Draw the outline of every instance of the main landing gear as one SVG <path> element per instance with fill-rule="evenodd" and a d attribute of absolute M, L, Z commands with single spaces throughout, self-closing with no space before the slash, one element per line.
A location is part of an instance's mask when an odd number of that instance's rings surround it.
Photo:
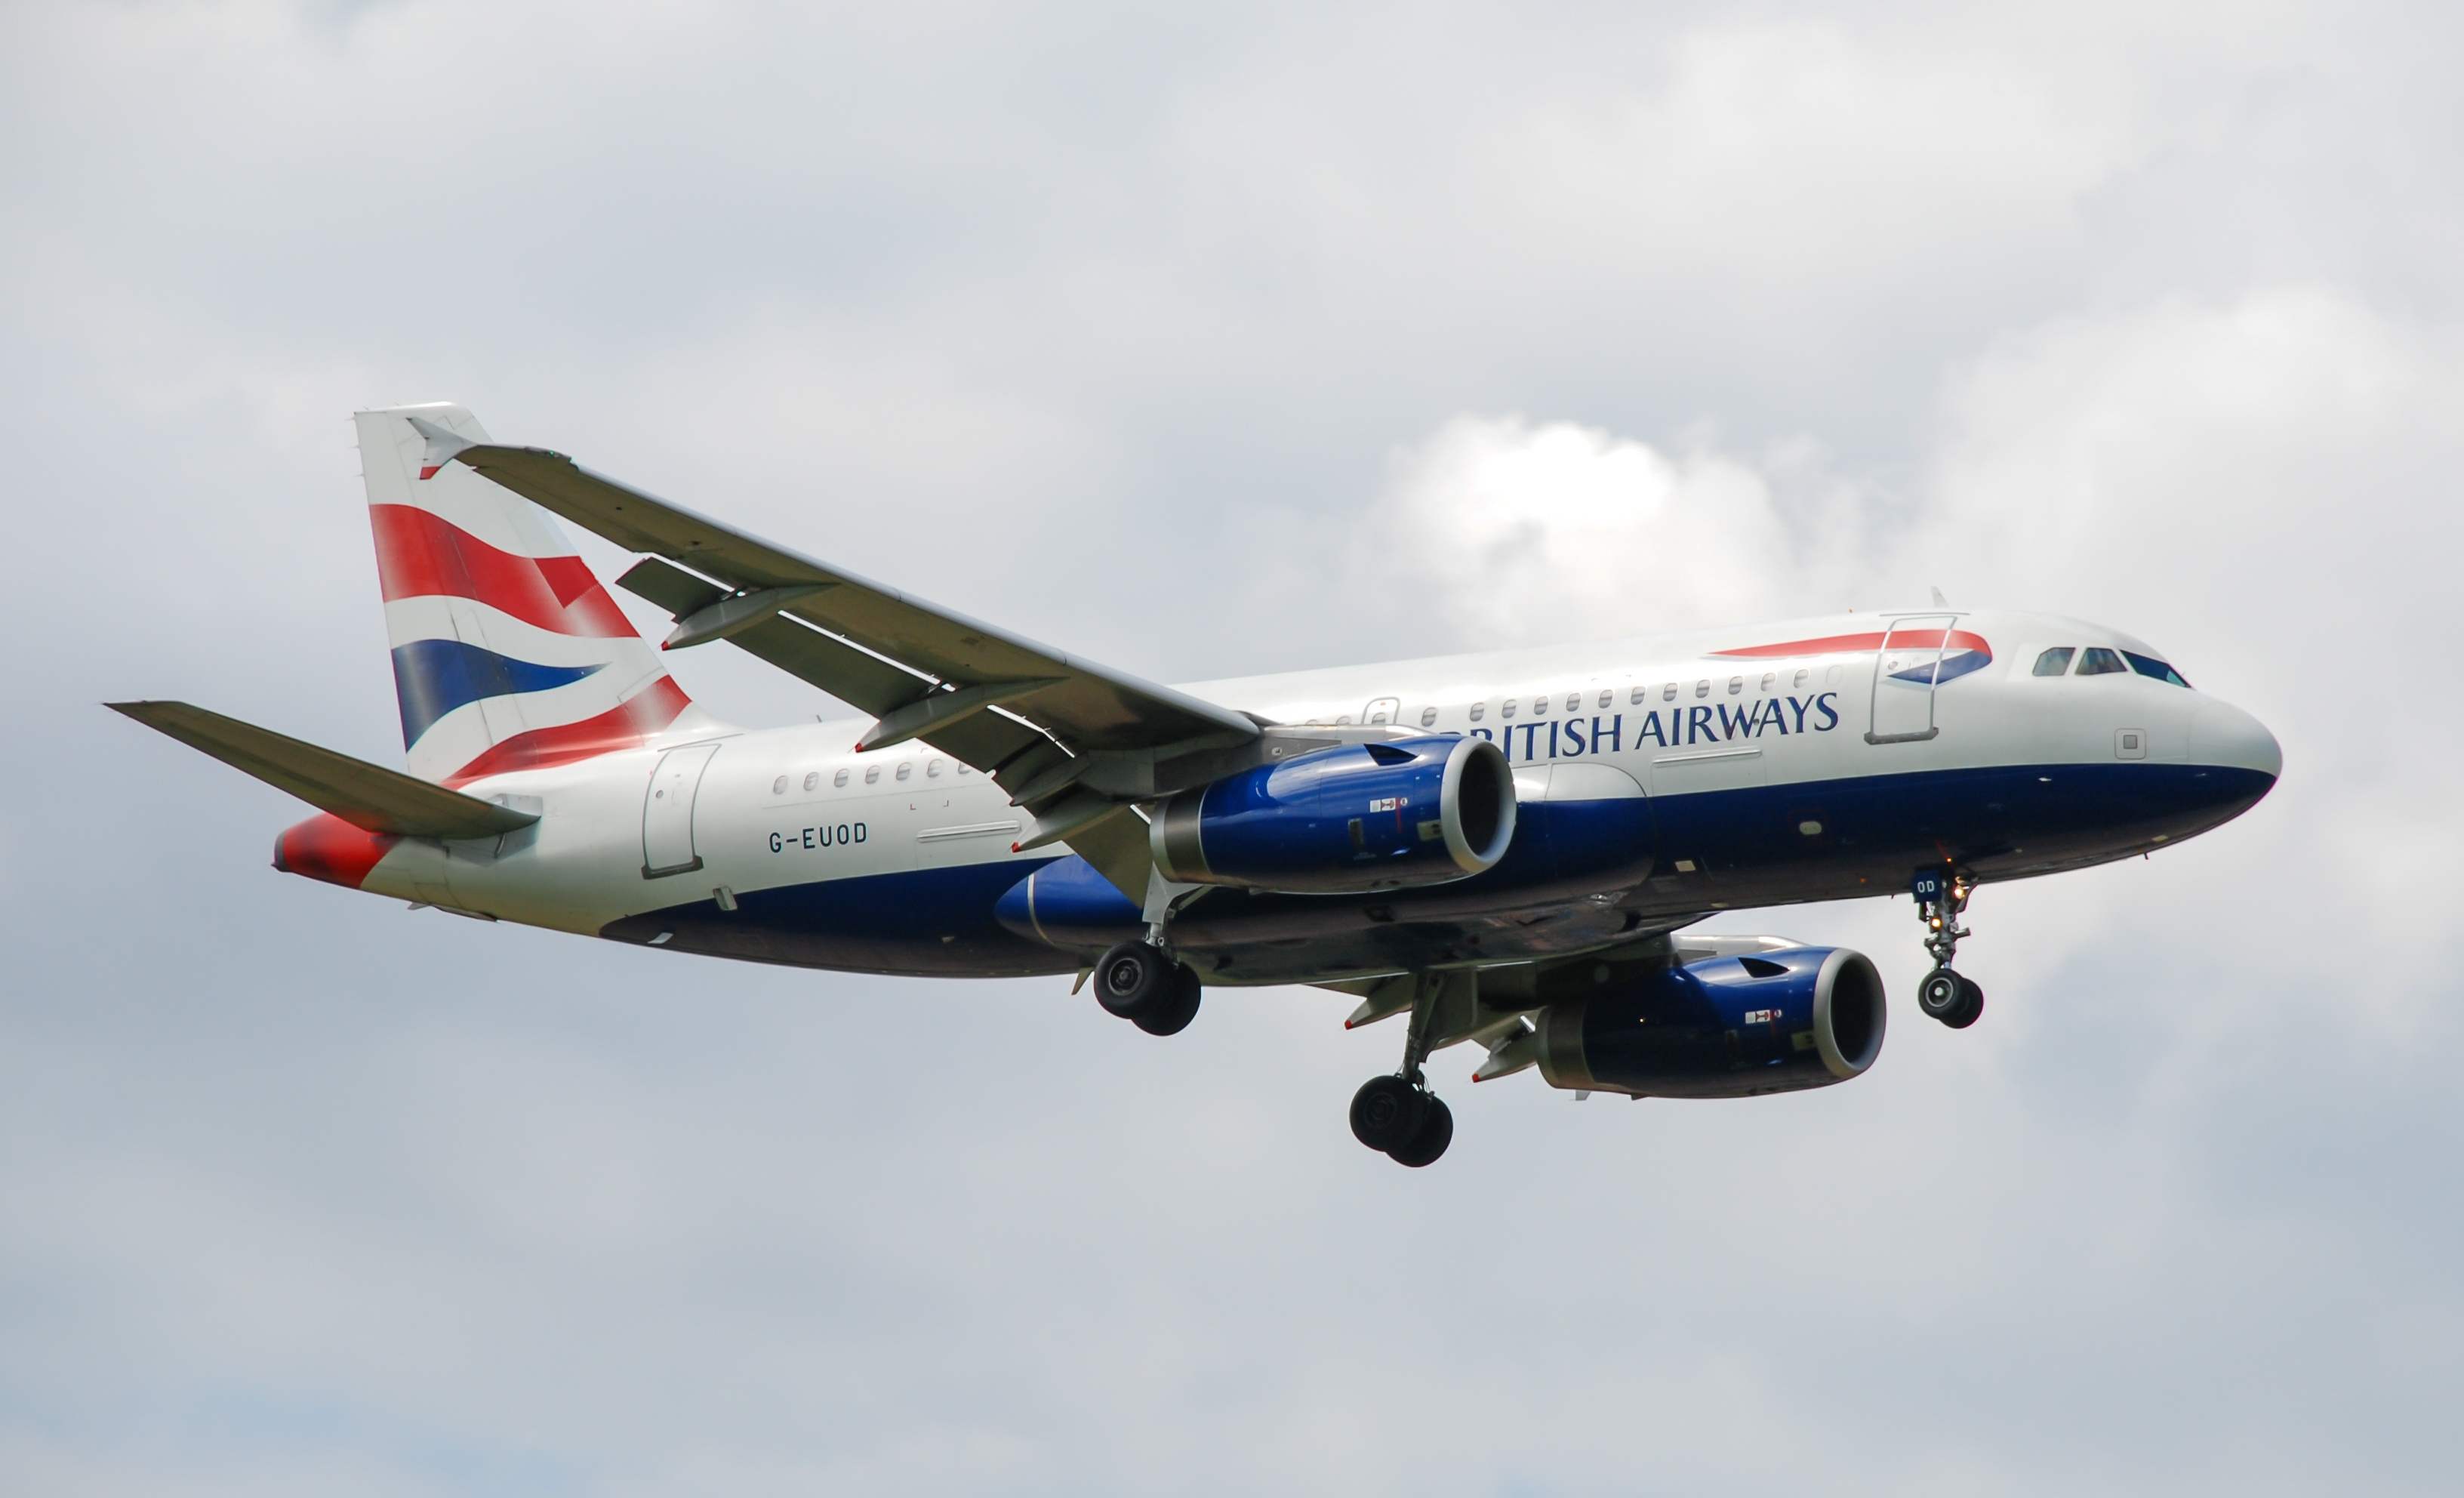
<path fill-rule="evenodd" d="M 1202 991 L 1197 970 L 1170 956 L 1164 948 L 1145 939 L 1131 939 L 1114 946 L 1098 960 L 1093 973 L 1097 1001 L 1108 1013 L 1129 1020 L 1150 1035 L 1168 1036 L 1186 1028 L 1198 1014 Z"/>
<path fill-rule="evenodd" d="M 1415 1001 L 1407 1033 L 1404 1065 L 1396 1074 L 1374 1077 L 1356 1091 L 1350 1109 L 1351 1128 L 1363 1146 L 1384 1153 L 1406 1167 L 1425 1167 L 1442 1156 L 1451 1142 L 1453 1125 L 1450 1109 L 1427 1089 L 1420 1063 L 1425 1059 L 1429 1025 L 1441 986 L 1441 974 L 1415 974 Z"/>
<path fill-rule="evenodd" d="M 1924 944 L 1936 964 L 1918 986 L 1918 1004 L 1925 1014 L 1955 1029 L 1969 1027 L 1982 1015 L 1985 999 L 1980 985 L 1952 970 L 1958 939 L 1972 934 L 1957 924 L 1975 887 L 1968 876 L 1948 868 L 1919 870 L 1912 880 L 1911 892 L 1928 932 Z"/>

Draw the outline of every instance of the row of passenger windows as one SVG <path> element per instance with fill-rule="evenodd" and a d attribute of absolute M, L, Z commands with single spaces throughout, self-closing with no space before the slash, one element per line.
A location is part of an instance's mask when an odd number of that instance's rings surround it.
<path fill-rule="evenodd" d="M 2032 674 L 2038 677 L 2081 676 L 2131 672 L 2185 688 L 2190 685 L 2169 663 L 2129 651 L 2099 647 L 2080 648 L 2057 647 L 2044 650 L 2035 662 Z"/>
<path fill-rule="evenodd" d="M 1684 689 L 1683 683 L 1671 682 L 1658 685 L 1637 684 L 1628 691 L 1629 705 L 1641 706 L 1651 701 L 1677 702 Z M 1724 685 L 1727 695 L 1741 695 L 1752 681 L 1757 691 L 1766 694 L 1782 689 L 1783 672 L 1768 671 L 1757 679 L 1744 675 L 1730 676 Z M 1551 694 L 1535 694 L 1529 700 L 1529 713 L 1534 716 L 1550 715 L 1556 699 Z M 1810 669 L 1798 669 L 1785 675 L 1786 691 L 1802 692 L 1813 678 Z M 1562 712 L 1573 714 L 1587 710 L 1585 691 L 1565 693 Z M 1715 678 L 1701 678 L 1691 684 L 1690 695 L 1697 700 L 1712 696 L 1718 684 Z M 1588 706 L 1605 711 L 1617 704 L 1617 689 L 1599 689 Z M 1514 719 L 1522 704 L 1522 698 L 1507 698 L 1499 703 L 1500 719 Z M 1423 728 L 1436 726 L 1441 709 L 1430 705 L 1422 709 L 1418 719 Z M 1468 716 L 1472 722 L 1485 721 L 1489 705 L 1485 701 L 1469 704 Z M 1386 712 L 1378 711 L 1364 715 L 1364 722 L 1380 723 L 1389 720 Z M 1334 724 L 1347 725 L 1353 721 L 1349 714 L 1333 719 Z"/>
<path fill-rule="evenodd" d="M 924 774 L 927 779 L 941 778 L 954 767 L 947 761 L 936 758 L 924 761 Z M 818 791 L 822 782 L 822 771 L 807 771 L 802 778 L 801 788 L 807 793 Z M 895 764 L 892 779 L 896 782 L 907 782 L 913 776 L 915 761 L 906 760 Z M 865 766 L 862 779 L 864 784 L 879 783 L 885 767 L 876 763 Z M 774 780 L 772 790 L 774 796 L 784 796 L 795 782 L 791 775 L 781 775 Z M 840 768 L 831 776 L 831 785 L 842 788 L 850 784 L 852 778 L 850 768 Z M 954 769 L 958 776 L 974 774 L 970 766 L 958 762 Z"/>

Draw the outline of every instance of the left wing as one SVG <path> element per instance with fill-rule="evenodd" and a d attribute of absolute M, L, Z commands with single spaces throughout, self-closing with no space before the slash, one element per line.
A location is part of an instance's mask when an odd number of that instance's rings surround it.
<path fill-rule="evenodd" d="M 877 717 L 859 744 L 873 749 L 917 738 L 992 777 L 1038 820 L 1021 846 L 1067 840 L 1135 900 L 1146 896 L 1145 826 L 1111 826 L 1131 804 L 1251 760 L 1264 734 L 1261 720 L 1056 650 L 754 537 L 583 468 L 566 455 L 542 449 L 474 443 L 414 418 L 429 446 L 427 471 L 454 460 L 617 545 L 652 555 L 619 579 L 620 584 L 668 609 L 679 622 L 668 649 L 725 639 Z"/>
<path fill-rule="evenodd" d="M 459 839 L 483 837 L 519 829 L 540 820 L 536 814 L 518 811 L 176 700 L 106 703 L 112 709 L 293 795 L 364 830 L 380 834 Z"/>

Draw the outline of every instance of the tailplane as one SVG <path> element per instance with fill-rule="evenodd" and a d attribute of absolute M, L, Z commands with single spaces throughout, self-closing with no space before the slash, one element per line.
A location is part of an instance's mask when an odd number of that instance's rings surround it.
<path fill-rule="evenodd" d="M 641 745 L 666 731 L 692 727 L 701 716 L 546 513 L 450 458 L 461 446 L 489 440 L 468 409 L 442 403 L 358 412 L 355 418 L 384 598 L 408 769 L 422 779 L 450 786 L 516 769 L 554 765 Z"/>

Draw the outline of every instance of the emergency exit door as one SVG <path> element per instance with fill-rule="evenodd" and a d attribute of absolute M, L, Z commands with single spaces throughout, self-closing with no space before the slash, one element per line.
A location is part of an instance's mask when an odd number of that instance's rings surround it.
<path fill-rule="evenodd" d="M 672 750 L 662 757 L 652 774 L 645 802 L 643 820 L 644 877 L 649 879 L 692 871 L 704 867 L 694 846 L 693 814 L 700 781 L 719 744 L 698 744 Z"/>

